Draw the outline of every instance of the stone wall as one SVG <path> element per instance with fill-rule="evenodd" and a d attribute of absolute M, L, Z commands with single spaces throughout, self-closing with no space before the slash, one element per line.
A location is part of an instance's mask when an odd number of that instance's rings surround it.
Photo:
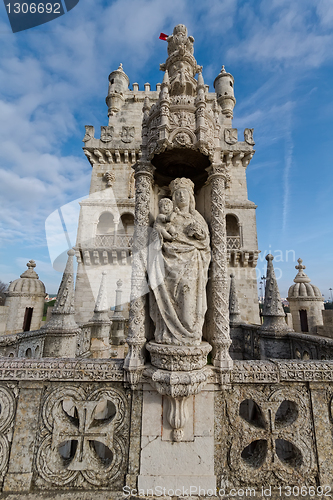
<path fill-rule="evenodd" d="M 204 498 L 203 489 L 212 497 L 211 489 L 221 496 L 239 498 L 246 495 L 242 490 L 255 491 L 257 497 L 283 498 L 288 496 L 289 488 L 298 497 L 309 498 L 319 495 L 319 487 L 333 488 L 333 362 L 250 361 L 236 361 L 232 372 L 225 376 L 222 388 L 212 367 L 209 382 L 204 392 L 187 400 L 189 417 L 182 442 L 172 442 L 165 415 L 167 409 L 162 397 L 146 384 L 140 384 L 137 392 L 124 388 L 122 361 L 56 360 L 22 360 L 1 358 L 0 363 L 0 443 L 1 447 L 0 478 L 4 497 L 11 499 L 63 498 L 70 499 L 124 499 L 123 491 L 132 492 L 132 499 L 139 497 L 138 485 L 143 489 L 165 486 L 169 490 L 192 487 L 192 498 Z M 272 491 L 271 495 L 262 493 L 262 488 Z"/>

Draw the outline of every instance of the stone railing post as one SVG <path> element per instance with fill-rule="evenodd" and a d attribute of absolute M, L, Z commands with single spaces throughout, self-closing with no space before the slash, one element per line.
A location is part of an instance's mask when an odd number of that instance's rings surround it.
<path fill-rule="evenodd" d="M 125 378 L 132 388 L 135 388 L 140 378 L 144 365 L 144 347 L 146 340 L 146 329 L 148 325 L 146 311 L 147 294 L 148 290 L 147 281 L 147 263 L 149 236 L 149 221 L 151 192 L 153 177 L 153 167 L 150 162 L 141 161 L 137 165 L 135 171 L 135 214 L 133 246 L 133 255 L 129 320 L 129 335 L 127 339 L 129 350 L 124 363 L 125 374 Z"/>
<path fill-rule="evenodd" d="M 229 353 L 229 348 L 231 344 L 229 323 L 228 286 L 228 273 L 227 250 L 225 206 L 225 189 L 228 176 L 225 165 L 221 164 L 213 164 L 208 171 L 209 175 L 209 181 L 211 185 L 211 235 L 212 257 L 211 267 L 212 293 L 212 309 L 213 331 L 212 339 L 213 347 L 213 365 L 220 370 L 223 371 L 232 369 L 233 363 Z"/>

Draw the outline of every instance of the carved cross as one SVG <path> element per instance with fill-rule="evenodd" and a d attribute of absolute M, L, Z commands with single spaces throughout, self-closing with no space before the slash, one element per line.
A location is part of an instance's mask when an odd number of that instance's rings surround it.
<path fill-rule="evenodd" d="M 74 456 L 67 468 L 70 470 L 95 470 L 100 467 L 100 461 L 90 442 L 96 441 L 101 443 L 111 450 L 113 449 L 113 442 L 114 426 L 113 422 L 114 418 L 106 420 L 95 420 L 96 408 L 100 401 L 78 401 L 70 400 L 77 411 L 78 418 L 71 417 L 64 411 L 61 400 L 53 409 L 54 421 L 54 428 L 52 436 L 52 451 L 59 454 L 58 449 L 60 445 L 67 441 L 77 441 L 77 445 Z"/>

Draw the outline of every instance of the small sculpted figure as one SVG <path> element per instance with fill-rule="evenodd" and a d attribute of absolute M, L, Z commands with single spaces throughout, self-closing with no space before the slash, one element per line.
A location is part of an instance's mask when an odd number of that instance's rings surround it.
<path fill-rule="evenodd" d="M 167 38 L 168 44 L 168 54 L 169 56 L 178 50 L 180 54 L 184 54 L 187 50 L 192 56 L 194 51 L 193 47 L 194 39 L 192 36 L 187 36 L 188 33 L 185 25 L 179 24 L 174 29 L 172 35 Z"/>
<path fill-rule="evenodd" d="M 169 241 L 173 241 L 177 235 L 176 231 L 174 227 L 171 222 L 175 215 L 173 212 L 173 203 L 170 199 L 166 198 L 162 198 L 159 202 L 159 209 L 160 213 L 156 218 L 154 225 L 154 229 L 156 229 L 160 236 L 165 240 Z"/>
<path fill-rule="evenodd" d="M 202 337 L 202 328 L 207 307 L 206 294 L 206 287 L 208 275 L 208 268 L 211 256 L 207 223 L 195 208 L 194 185 L 190 179 L 184 178 L 178 178 L 171 182 L 170 187 L 173 204 L 173 213 L 161 213 L 157 218 L 154 228 L 155 238 L 149 248 L 149 263 L 148 267 L 150 290 L 150 314 L 155 326 L 155 342 L 176 345 L 199 345 Z M 167 239 L 160 231 L 161 226 L 166 231 Z M 156 240 L 156 232 L 161 236 Z M 161 212 L 168 209 L 160 207 Z M 163 201 L 162 206 L 167 202 Z"/>

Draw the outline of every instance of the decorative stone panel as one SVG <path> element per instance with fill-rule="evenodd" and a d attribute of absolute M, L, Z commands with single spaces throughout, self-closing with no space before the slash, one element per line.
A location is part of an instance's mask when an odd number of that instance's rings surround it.
<path fill-rule="evenodd" d="M 94 385 L 80 386 L 72 384 L 56 388 L 52 387 L 47 390 L 42 405 L 39 435 L 37 441 L 37 452 L 35 460 L 35 488 L 40 489 L 52 489 L 61 487 L 63 489 L 87 489 L 110 488 L 114 490 L 120 490 L 124 484 L 127 467 L 129 428 L 129 403 L 128 398 L 120 386 L 103 385 L 102 387 Z"/>
<path fill-rule="evenodd" d="M 222 417 L 222 423 L 218 423 L 216 427 L 216 455 L 215 460 L 221 487 L 247 487 L 260 488 L 266 485 L 277 487 L 282 484 L 304 486 L 317 486 L 318 474 L 312 418 L 310 412 L 310 403 L 308 389 L 303 385 L 284 386 L 279 384 L 268 385 L 235 385 L 231 391 L 224 395 L 226 402 L 222 403 L 219 394 L 217 398 L 215 421 Z"/>

